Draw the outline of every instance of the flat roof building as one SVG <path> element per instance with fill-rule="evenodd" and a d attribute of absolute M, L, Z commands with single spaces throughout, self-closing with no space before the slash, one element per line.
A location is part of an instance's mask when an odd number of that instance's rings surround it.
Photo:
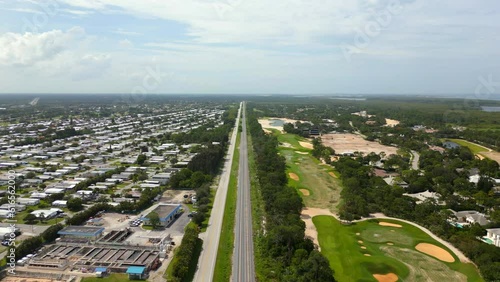
<path fill-rule="evenodd" d="M 177 204 L 160 204 L 152 211 L 157 213 L 160 219 L 160 225 L 165 227 L 172 223 L 176 216 L 180 211 L 181 207 L 181 205 Z M 148 215 L 141 217 L 145 225 L 151 225 L 148 218 L 149 213 Z"/>
<path fill-rule="evenodd" d="M 101 236 L 104 230 L 104 228 L 102 227 L 84 226 L 69 226 L 61 230 L 57 233 L 63 237 L 78 238 L 86 238 L 91 240 L 95 240 Z"/>

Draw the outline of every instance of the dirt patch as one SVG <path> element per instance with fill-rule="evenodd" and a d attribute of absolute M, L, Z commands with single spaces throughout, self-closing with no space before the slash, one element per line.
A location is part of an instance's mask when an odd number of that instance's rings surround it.
<path fill-rule="evenodd" d="M 450 262 L 450 263 L 455 261 L 454 257 L 447 251 L 444 249 L 435 245 L 427 243 L 420 243 L 414 248 L 417 250 L 421 252 L 436 258 L 442 261 L 446 262 Z"/>
<path fill-rule="evenodd" d="M 301 218 L 304 222 L 306 226 L 305 232 L 305 236 L 311 239 L 316 246 L 318 246 L 318 250 L 321 251 L 318 240 L 318 235 L 317 230 L 312 220 L 313 217 L 319 215 L 324 215 L 335 216 L 330 211 L 326 209 L 312 208 L 304 208 L 301 214 Z"/>
<path fill-rule="evenodd" d="M 379 225 L 383 226 L 396 227 L 401 228 L 402 226 L 402 225 L 386 222 L 379 222 Z"/>
<path fill-rule="evenodd" d="M 302 154 L 302 155 L 306 155 L 309 153 L 307 152 L 295 151 L 295 153 Z"/>
<path fill-rule="evenodd" d="M 293 173 L 289 173 L 289 177 L 294 180 L 297 181 L 299 181 L 299 178 L 297 174 Z"/>
<path fill-rule="evenodd" d="M 333 148 L 337 154 L 348 154 L 356 152 L 360 152 L 364 154 L 368 154 L 371 152 L 375 152 L 377 155 L 383 152 L 388 156 L 392 154 L 397 154 L 397 148 L 380 144 L 376 142 L 364 140 L 362 136 L 354 134 L 326 134 L 321 137 L 324 145 Z"/>
<path fill-rule="evenodd" d="M 393 273 L 390 273 L 386 274 L 373 274 L 374 278 L 379 282 L 395 282 L 399 279 L 397 275 Z"/>
<path fill-rule="evenodd" d="M 300 192 L 305 196 L 309 196 L 310 194 L 309 190 L 305 189 L 299 189 Z"/>
<path fill-rule="evenodd" d="M 400 122 L 401 121 L 391 119 L 385 118 L 386 125 L 384 126 L 393 127 L 399 124 Z"/>
<path fill-rule="evenodd" d="M 309 149 L 313 149 L 313 147 L 312 143 L 308 142 L 299 141 L 299 144 L 303 147 Z"/>
<path fill-rule="evenodd" d="M 264 133 L 269 134 L 273 133 L 272 132 L 271 130 L 264 128 L 263 129 Z"/>
<path fill-rule="evenodd" d="M 329 175 L 335 178 L 339 178 L 332 172 L 329 172 Z"/>
<path fill-rule="evenodd" d="M 486 157 L 496 161 L 496 162 L 500 164 L 500 153 L 498 152 L 491 151 L 487 152 L 481 152 L 481 156 L 482 155 Z"/>

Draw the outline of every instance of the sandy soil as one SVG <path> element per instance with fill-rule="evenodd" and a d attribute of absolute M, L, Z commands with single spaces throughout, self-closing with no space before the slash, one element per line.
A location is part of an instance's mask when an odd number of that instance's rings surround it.
<path fill-rule="evenodd" d="M 329 172 L 329 175 L 335 178 L 339 178 L 332 172 Z"/>
<path fill-rule="evenodd" d="M 283 127 L 281 126 L 274 126 L 270 124 L 271 122 L 271 120 L 275 120 L 278 119 L 283 121 L 286 123 L 294 123 L 298 121 L 296 120 L 284 118 L 270 118 L 268 119 L 259 119 L 258 121 L 261 125 L 263 128 L 267 128 L 276 129 L 280 131 L 281 132 L 283 132 Z M 299 121 L 303 123 L 306 121 Z"/>
<path fill-rule="evenodd" d="M 263 129 L 264 133 L 269 134 L 273 133 L 272 132 L 271 130 L 264 128 Z"/>
<path fill-rule="evenodd" d="M 308 142 L 299 141 L 299 144 L 303 147 L 309 149 L 313 149 L 313 147 L 312 143 Z"/>
<path fill-rule="evenodd" d="M 299 178 L 297 174 L 293 173 L 289 173 L 289 177 L 294 180 L 297 181 L 299 181 Z"/>
<path fill-rule="evenodd" d="M 416 250 L 434 257 L 442 261 L 449 262 L 454 262 L 455 260 L 451 254 L 442 248 L 432 244 L 424 243 L 419 243 L 415 248 Z"/>
<path fill-rule="evenodd" d="M 379 225 L 383 226 L 396 227 L 400 228 L 402 227 L 401 225 L 387 222 L 379 222 Z"/>
<path fill-rule="evenodd" d="M 312 220 L 313 217 L 319 215 L 325 215 L 334 216 L 334 214 L 330 212 L 330 211 L 326 209 L 312 208 L 304 208 L 302 211 L 301 215 L 301 219 L 305 222 L 306 227 L 305 232 L 306 237 L 310 238 L 317 247 L 318 245 L 318 250 L 321 251 L 320 246 L 319 248 L 318 235 L 317 230 Z"/>
<path fill-rule="evenodd" d="M 364 154 L 368 154 L 371 152 L 375 152 L 377 155 L 383 152 L 388 156 L 392 154 L 397 154 L 397 148 L 389 146 L 382 145 L 377 142 L 370 141 L 364 140 L 361 136 L 354 134 L 326 134 L 322 136 L 322 141 L 325 146 L 329 146 L 335 150 L 337 154 L 352 153 L 357 151 Z"/>
<path fill-rule="evenodd" d="M 293 147 L 290 143 L 285 142 L 281 143 L 281 145 L 282 147 L 291 148 Z"/>
<path fill-rule="evenodd" d="M 397 275 L 393 273 L 390 273 L 386 274 L 373 274 L 374 278 L 379 282 L 395 282 L 399 279 Z"/>
<path fill-rule="evenodd" d="M 491 151 L 487 152 L 481 152 L 481 155 L 483 155 L 491 159 L 496 161 L 496 162 L 500 163 L 500 153 L 498 152 Z"/>
<path fill-rule="evenodd" d="M 307 152 L 295 151 L 295 153 L 302 154 L 302 155 L 306 155 L 309 153 Z"/>
<path fill-rule="evenodd" d="M 475 154 L 475 156 L 481 160 L 483 160 L 485 157 L 479 154 Z"/>
<path fill-rule="evenodd" d="M 310 194 L 309 190 L 305 189 L 299 189 L 300 192 L 305 196 L 309 196 Z"/>
<path fill-rule="evenodd" d="M 400 122 L 401 121 L 391 119 L 385 118 L 386 125 L 385 126 L 393 127 L 399 124 Z"/>

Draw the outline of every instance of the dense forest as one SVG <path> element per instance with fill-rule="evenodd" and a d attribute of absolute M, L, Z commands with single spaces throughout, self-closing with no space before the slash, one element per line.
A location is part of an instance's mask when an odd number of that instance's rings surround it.
<path fill-rule="evenodd" d="M 248 105 L 248 127 L 252 138 L 259 183 L 259 191 L 264 202 L 265 218 L 264 234 L 256 238 L 257 251 L 256 267 L 258 278 L 263 281 L 294 281 L 298 282 L 315 281 L 334 281 L 333 273 L 326 258 L 314 248 L 312 241 L 305 238 L 305 224 L 300 218 L 300 214 L 303 207 L 302 199 L 293 188 L 287 186 L 287 178 L 285 172 L 285 160 L 278 155 L 278 140 L 273 136 L 264 134 L 262 128 L 258 122 L 251 105 Z"/>

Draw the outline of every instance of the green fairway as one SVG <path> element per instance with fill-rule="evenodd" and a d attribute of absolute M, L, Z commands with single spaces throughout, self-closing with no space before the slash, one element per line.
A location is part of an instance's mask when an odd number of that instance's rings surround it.
<path fill-rule="evenodd" d="M 444 246 L 416 227 L 399 221 L 380 219 L 380 221 L 398 224 L 403 227 L 392 227 L 379 225 L 379 220 L 369 220 L 355 223 L 351 225 L 343 225 L 337 220 L 330 216 L 314 216 L 313 220 L 318 232 L 318 238 L 322 253 L 328 258 L 331 266 L 335 272 L 336 279 L 341 282 L 348 281 L 377 281 L 372 274 L 384 274 L 393 273 L 397 275 L 400 281 L 465 281 L 469 282 L 476 281 L 483 281 L 474 265 L 461 263 L 455 255 Z M 420 243 L 427 243 L 436 245 L 448 251 L 456 261 L 451 263 L 444 262 L 415 250 L 415 246 Z"/>
<path fill-rule="evenodd" d="M 337 212 L 337 208 L 340 200 L 341 182 L 338 178 L 338 173 L 334 171 L 333 167 L 322 164 L 310 154 L 311 150 L 301 146 L 299 142 L 311 142 L 306 139 L 293 134 L 286 134 L 281 133 L 277 130 L 272 130 L 282 145 L 279 148 L 280 154 L 286 159 L 287 171 L 287 175 L 289 179 L 289 185 L 297 189 L 298 193 L 302 196 L 305 206 L 315 208 L 324 208 L 328 209 L 332 212 Z M 299 179 L 292 179 L 291 174 L 295 174 Z M 309 196 L 299 190 L 308 190 Z"/>
<path fill-rule="evenodd" d="M 474 154 L 478 154 L 482 152 L 486 152 L 489 150 L 486 148 L 473 143 L 460 139 L 444 139 L 447 141 L 451 141 L 456 143 L 461 146 L 468 147 Z"/>

